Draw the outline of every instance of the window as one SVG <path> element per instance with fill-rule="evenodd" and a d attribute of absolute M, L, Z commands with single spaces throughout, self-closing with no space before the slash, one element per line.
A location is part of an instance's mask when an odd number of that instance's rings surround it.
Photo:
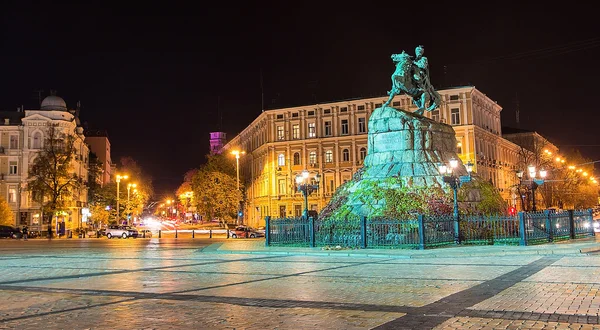
<path fill-rule="evenodd" d="M 459 100 L 459 95 L 451 95 L 450 98 L 451 101 Z"/>
<path fill-rule="evenodd" d="M 366 133 L 366 118 L 362 117 L 360 118 L 358 118 L 358 129 L 359 133 Z"/>
<path fill-rule="evenodd" d="M 276 119 L 283 119 L 283 114 L 278 114 L 276 117 Z"/>
<path fill-rule="evenodd" d="M 348 108 L 346 107 L 341 107 L 340 110 L 340 112 L 347 112 L 348 110 Z"/>
<path fill-rule="evenodd" d="M 295 139 L 299 139 L 300 137 L 300 128 L 298 124 L 296 124 L 292 126 L 292 138 Z"/>
<path fill-rule="evenodd" d="M 300 155 L 297 151 L 296 153 L 294 153 L 293 159 L 293 163 L 294 165 L 298 165 L 302 164 L 300 162 Z"/>
<path fill-rule="evenodd" d="M 309 138 L 313 138 L 316 137 L 316 125 L 313 121 L 312 123 L 308 123 L 308 136 Z"/>
<path fill-rule="evenodd" d="M 365 106 L 363 105 L 359 105 L 357 108 L 358 111 L 365 110 Z"/>
<path fill-rule="evenodd" d="M 280 140 L 284 140 L 285 138 L 284 130 L 283 126 L 277 126 L 277 139 Z"/>
<path fill-rule="evenodd" d="M 332 132 L 331 121 L 326 121 L 324 124 L 324 128 L 325 130 L 324 135 L 327 136 L 331 136 L 332 134 Z"/>
<path fill-rule="evenodd" d="M 366 148 L 362 147 L 360 150 L 360 159 L 362 162 L 366 158 L 367 152 Z"/>
<path fill-rule="evenodd" d="M 285 195 L 286 193 L 286 179 L 279 179 L 278 181 L 279 195 Z"/>
<path fill-rule="evenodd" d="M 462 154 L 462 143 L 460 142 L 457 143 L 457 148 L 456 150 L 457 154 Z"/>
<path fill-rule="evenodd" d="M 283 154 L 279 154 L 278 157 L 278 166 L 285 166 L 285 155 Z"/>
<path fill-rule="evenodd" d="M 438 110 L 434 110 L 431 112 L 431 116 L 432 120 L 439 122 L 440 120 L 440 111 Z"/>
<path fill-rule="evenodd" d="M 9 161 L 9 173 L 10 175 L 14 175 L 19 174 L 17 173 L 18 169 L 17 161 Z"/>
<path fill-rule="evenodd" d="M 347 119 L 343 119 L 342 121 L 341 119 L 341 134 L 344 135 L 348 135 L 349 131 L 348 126 L 348 121 Z"/>
<path fill-rule="evenodd" d="M 10 148 L 13 149 L 17 149 L 18 147 L 18 135 L 10 135 Z"/>
<path fill-rule="evenodd" d="M 331 150 L 327 150 L 325 153 L 325 162 L 328 163 L 332 163 L 333 161 L 333 152 Z"/>
<path fill-rule="evenodd" d="M 302 205 L 298 204 L 295 204 L 294 207 L 294 216 L 297 217 L 301 217 L 302 215 Z"/>
<path fill-rule="evenodd" d="M 375 108 L 381 108 L 382 107 L 382 103 L 376 103 L 375 106 Z"/>
<path fill-rule="evenodd" d="M 348 162 L 350 161 L 350 157 L 349 150 L 347 149 L 343 149 L 342 154 L 342 161 L 344 162 Z"/>
<path fill-rule="evenodd" d="M 17 195 L 16 188 L 12 187 L 8 189 L 8 202 L 11 203 L 16 203 L 17 199 Z"/>
<path fill-rule="evenodd" d="M 292 118 L 297 118 L 299 115 L 297 112 L 296 113 L 292 113 Z"/>
<path fill-rule="evenodd" d="M 331 109 L 324 109 L 324 114 L 330 114 L 331 113 Z"/>
<path fill-rule="evenodd" d="M 452 109 L 451 110 L 451 124 L 454 125 L 460 125 L 460 112 L 459 108 L 454 108 Z"/>
<path fill-rule="evenodd" d="M 311 151 L 309 154 L 309 163 L 312 164 L 316 164 L 316 160 L 317 156 L 316 151 Z"/>
<path fill-rule="evenodd" d="M 42 138 L 41 136 L 41 132 L 35 132 L 33 136 L 33 143 L 32 148 L 35 149 L 41 149 L 41 142 Z"/>
<path fill-rule="evenodd" d="M 314 116 L 315 115 L 315 111 L 308 111 L 308 116 Z"/>
<path fill-rule="evenodd" d="M 402 104 L 398 101 L 394 102 L 393 102 L 392 106 L 394 107 L 398 107 Z"/>

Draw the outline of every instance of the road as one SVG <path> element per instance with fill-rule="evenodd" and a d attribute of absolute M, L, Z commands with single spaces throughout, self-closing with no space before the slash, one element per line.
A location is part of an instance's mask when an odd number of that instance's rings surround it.
<path fill-rule="evenodd" d="M 219 253 L 218 248 L 229 241 L 222 239 L 164 239 L 102 239 L 44 240 L 0 240 L 0 318 L 0 328 L 37 329 L 294 329 L 506 329 L 564 329 L 599 329 L 600 297 L 600 255 L 575 257 L 535 256 L 440 258 L 419 259 Z"/>

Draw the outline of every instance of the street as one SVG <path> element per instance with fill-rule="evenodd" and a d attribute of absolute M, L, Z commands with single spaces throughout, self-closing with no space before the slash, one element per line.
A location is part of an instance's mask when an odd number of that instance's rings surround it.
<path fill-rule="evenodd" d="M 219 253 L 219 248 L 230 241 L 223 239 L 164 239 L 149 239 L 9 240 L 0 241 L 0 328 L 39 329 L 205 329 L 425 329 L 432 328 L 515 329 L 546 328 L 600 329 L 598 317 L 600 310 L 600 257 L 596 255 L 582 256 L 538 255 L 447 258 L 402 258 Z"/>

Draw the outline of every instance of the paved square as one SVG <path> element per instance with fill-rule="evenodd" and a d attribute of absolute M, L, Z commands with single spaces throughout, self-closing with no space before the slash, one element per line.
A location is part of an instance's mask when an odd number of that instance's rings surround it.
<path fill-rule="evenodd" d="M 402 259 L 392 258 L 260 254 L 220 253 L 214 247 L 215 240 L 154 240 L 90 240 L 23 241 L 0 240 L 0 329 L 288 329 L 600 329 L 600 256 L 545 256 L 529 255 L 486 257 Z"/>

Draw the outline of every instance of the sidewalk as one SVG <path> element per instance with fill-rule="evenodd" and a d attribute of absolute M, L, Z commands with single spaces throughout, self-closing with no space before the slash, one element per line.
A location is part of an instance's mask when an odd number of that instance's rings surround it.
<path fill-rule="evenodd" d="M 302 247 L 266 247 L 264 240 L 239 240 L 233 239 L 211 245 L 203 249 L 203 252 L 210 253 L 237 254 L 262 254 L 285 255 L 308 255 L 331 256 L 370 257 L 401 258 L 429 258 L 491 256 L 532 255 L 566 255 L 577 256 L 600 251 L 600 238 L 587 238 L 575 240 L 541 245 L 529 246 L 469 246 L 451 247 L 422 250 L 398 249 L 360 249 L 328 250 L 318 247 L 314 248 Z"/>

